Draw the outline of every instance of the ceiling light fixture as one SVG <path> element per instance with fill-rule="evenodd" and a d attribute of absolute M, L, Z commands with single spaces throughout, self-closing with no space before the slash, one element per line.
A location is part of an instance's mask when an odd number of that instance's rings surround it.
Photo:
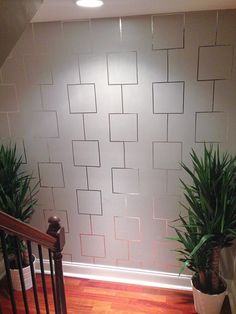
<path fill-rule="evenodd" d="M 101 7 L 104 4 L 102 0 L 78 0 L 77 2 L 76 0 L 76 5 L 83 7 L 93 8 L 97 7 Z"/>

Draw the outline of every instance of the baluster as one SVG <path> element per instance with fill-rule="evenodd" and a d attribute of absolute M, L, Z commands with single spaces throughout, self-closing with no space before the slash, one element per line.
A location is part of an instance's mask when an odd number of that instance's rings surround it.
<path fill-rule="evenodd" d="M 50 271 L 52 287 L 53 295 L 54 304 L 55 312 L 57 314 L 59 313 L 60 314 L 60 310 L 59 305 L 57 301 L 56 295 L 56 291 L 54 279 L 54 272 L 52 256 L 51 250 L 48 250 L 49 254 Z"/>
<path fill-rule="evenodd" d="M 46 314 L 49 314 L 49 309 L 47 293 L 47 289 L 46 285 L 45 276 L 43 260 L 42 248 L 41 245 L 38 245 L 39 258 L 40 264 L 41 275 L 42 285 L 43 289 L 44 297 L 45 304 Z"/>
<path fill-rule="evenodd" d="M 29 257 L 30 265 L 31 275 L 32 279 L 33 289 L 35 304 L 37 314 L 40 314 L 40 310 L 38 298 L 37 287 L 35 274 L 34 267 L 33 261 L 34 263 L 32 252 L 31 242 L 29 241 L 27 241 L 27 245 Z"/>
<path fill-rule="evenodd" d="M 26 294 L 24 278 L 23 272 L 22 261 L 20 249 L 19 245 L 19 241 L 17 237 L 14 237 L 15 250 L 16 254 L 18 267 L 19 271 L 21 285 L 23 298 L 25 310 L 26 314 L 29 314 L 29 310 L 27 298 L 27 294 Z"/>
<path fill-rule="evenodd" d="M 7 280 L 9 291 L 11 302 L 12 310 L 13 314 L 17 314 L 16 305 L 14 296 L 14 292 L 12 282 L 10 271 L 9 261 L 8 258 L 6 245 L 6 241 L 5 236 L 6 236 L 5 232 L 1 231 L 0 234 L 1 238 L 2 250 L 5 266 Z"/>
<path fill-rule="evenodd" d="M 53 251 L 53 256 L 55 268 L 56 291 L 57 304 L 58 302 L 60 309 L 61 312 L 58 313 L 67 314 L 66 301 L 64 283 L 63 273 L 62 260 L 62 253 L 61 253 L 65 244 L 65 233 L 64 228 L 60 226 L 60 219 L 56 217 L 52 217 L 48 219 L 49 225 L 49 227 L 47 233 L 56 238 L 57 240 L 57 245 L 55 251 Z"/>

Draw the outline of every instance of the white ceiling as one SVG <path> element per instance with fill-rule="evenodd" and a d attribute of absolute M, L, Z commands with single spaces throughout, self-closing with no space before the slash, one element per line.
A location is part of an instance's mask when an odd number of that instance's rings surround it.
<path fill-rule="evenodd" d="M 44 2 L 32 21 L 36 22 L 81 19 L 110 17 L 148 14 L 169 13 L 173 12 L 196 11 L 204 10 L 227 9 L 236 8 L 236 0 L 103 0 L 104 4 L 102 7 L 93 9 L 81 8 L 75 5 L 75 0 L 44 0 Z"/>

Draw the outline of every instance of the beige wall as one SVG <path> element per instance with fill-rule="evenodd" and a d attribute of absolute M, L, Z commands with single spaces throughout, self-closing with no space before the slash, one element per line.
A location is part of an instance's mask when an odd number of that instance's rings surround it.
<path fill-rule="evenodd" d="M 75 262 L 101 264 L 176 273 L 180 268 L 172 251 L 176 244 L 163 239 L 173 233 L 167 224 L 179 214 L 178 202 L 183 198 L 178 179 L 184 176 L 178 163 L 182 161 L 189 163 L 189 153 L 192 147 L 198 151 L 202 150 L 204 140 L 208 143 L 221 143 L 222 148 L 236 153 L 236 88 L 236 63 L 234 51 L 236 43 L 236 11 L 178 14 L 73 22 L 60 22 L 30 25 L 1 69 L 0 100 L 0 133 L 2 140 L 10 138 L 17 142 L 19 151 L 23 153 L 26 168 L 33 171 L 41 180 L 39 204 L 32 223 L 45 231 L 48 217 L 54 214 L 60 216 L 66 232 L 65 260 Z"/>
<path fill-rule="evenodd" d="M 20 36 L 23 32 L 27 25 L 35 14 L 43 0 L 24 0 L 16 1 L 2 0 L 0 3 L 0 62 L 0 66 L 1 66 L 16 43 Z M 3 273 L 4 275 L 4 270 L 2 257 L 0 254 L 0 279 Z"/>
<path fill-rule="evenodd" d="M 27 25 L 35 14 L 43 0 L 16 0 L 18 1 L 1 0 L 0 3 L 0 63 L 0 67 L 16 43 L 20 36 L 23 32 Z"/>

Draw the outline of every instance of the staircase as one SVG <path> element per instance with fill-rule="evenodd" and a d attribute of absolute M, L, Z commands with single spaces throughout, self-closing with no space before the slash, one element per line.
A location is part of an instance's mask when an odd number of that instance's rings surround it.
<path fill-rule="evenodd" d="M 10 235 L 14 241 L 13 253 L 16 258 L 20 280 L 20 283 L 24 305 L 25 313 L 28 314 L 32 313 L 32 301 L 29 305 L 26 287 L 26 280 L 23 274 L 23 269 L 20 248 L 23 239 L 28 251 L 33 289 L 35 313 L 39 314 L 45 309 L 47 314 L 51 313 L 62 314 L 66 314 L 67 312 L 63 273 L 62 264 L 62 253 L 65 243 L 65 233 L 64 228 L 60 226 L 60 219 L 56 217 L 49 218 L 49 226 L 46 234 L 35 228 L 16 219 L 0 211 L 0 245 L 4 260 L 6 272 L 6 286 L 7 294 L 11 302 L 12 314 L 23 313 L 17 310 L 17 303 L 15 297 L 15 292 L 13 288 L 8 251 L 9 251 L 9 246 L 7 249 L 7 237 Z M 38 291 L 34 267 L 34 259 L 33 250 L 35 255 L 38 255 L 43 293 L 44 302 L 39 302 Z M 51 285 L 48 287 L 46 283 L 44 267 L 43 253 L 43 249 L 48 251 L 50 269 Z M 48 289 L 52 289 L 53 295 L 53 309 L 50 309 L 48 297 Z M 2 313 L 2 307 L 0 302 L 0 313 Z"/>

